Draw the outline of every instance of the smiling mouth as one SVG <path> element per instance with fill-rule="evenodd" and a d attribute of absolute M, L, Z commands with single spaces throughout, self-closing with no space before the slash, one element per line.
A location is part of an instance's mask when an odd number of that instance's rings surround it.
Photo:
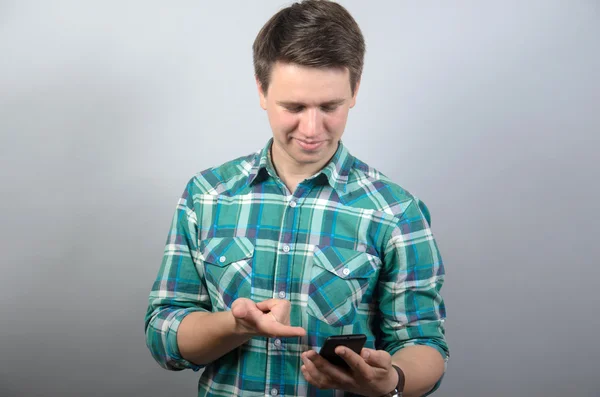
<path fill-rule="evenodd" d="M 317 149 L 323 145 L 324 141 L 321 141 L 309 142 L 296 139 L 301 148 L 305 150 L 312 151 L 316 150 Z"/>

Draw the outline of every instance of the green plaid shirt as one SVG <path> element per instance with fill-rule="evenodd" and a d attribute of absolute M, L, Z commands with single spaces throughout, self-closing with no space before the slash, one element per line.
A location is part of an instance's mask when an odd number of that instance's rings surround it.
<path fill-rule="evenodd" d="M 351 155 L 341 142 L 333 158 L 323 170 L 300 184 L 292 194 L 277 176 L 269 156 L 271 141 L 260 151 L 199 173 L 190 180 L 176 208 L 158 276 L 151 291 L 145 325 L 147 346 L 159 364 L 169 370 L 202 369 L 181 357 L 176 340 L 178 327 L 184 316 L 195 311 L 215 312 L 229 310 L 235 299 L 243 297 L 258 301 L 274 298 L 291 300 L 291 325 L 303 327 L 308 332 L 305 337 L 283 338 L 256 337 L 206 366 L 199 381 L 199 396 L 319 396 L 350 395 L 339 391 L 318 389 L 307 383 L 301 373 L 301 353 L 310 349 L 318 351 L 328 336 L 363 333 L 367 336 L 366 347 L 386 350 L 391 354 L 408 345 L 427 345 L 437 349 L 447 360 L 448 350 L 444 335 L 445 308 L 440 292 L 444 277 L 444 267 L 430 228 L 429 213 L 425 205 L 379 172 Z"/>

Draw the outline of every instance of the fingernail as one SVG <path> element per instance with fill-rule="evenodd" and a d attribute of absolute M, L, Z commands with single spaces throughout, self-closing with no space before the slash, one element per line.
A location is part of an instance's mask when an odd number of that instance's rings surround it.
<path fill-rule="evenodd" d="M 371 353 L 367 350 L 363 350 L 362 353 L 363 358 L 365 359 L 369 358 L 370 354 Z"/>
<path fill-rule="evenodd" d="M 340 355 L 342 356 L 346 354 L 346 350 L 343 348 L 341 348 L 339 354 Z"/>

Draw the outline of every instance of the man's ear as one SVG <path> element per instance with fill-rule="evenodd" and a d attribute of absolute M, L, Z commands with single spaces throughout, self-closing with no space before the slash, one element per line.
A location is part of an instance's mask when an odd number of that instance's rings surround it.
<path fill-rule="evenodd" d="M 263 90 L 262 85 L 257 76 L 255 76 L 255 79 L 259 96 L 260 106 L 265 110 L 267 109 L 267 105 L 266 94 Z"/>
<path fill-rule="evenodd" d="M 353 96 L 350 102 L 350 106 L 348 107 L 352 108 L 355 106 L 358 93 L 360 86 L 360 79 L 358 79 L 355 85 L 354 92 Z"/>

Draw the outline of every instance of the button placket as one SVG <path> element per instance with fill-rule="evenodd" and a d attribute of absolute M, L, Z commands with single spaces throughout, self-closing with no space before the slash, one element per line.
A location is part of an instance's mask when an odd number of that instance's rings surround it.
<path fill-rule="evenodd" d="M 278 210 L 282 212 L 283 217 L 279 231 L 278 244 L 275 248 L 275 267 L 272 288 L 272 296 L 276 299 L 290 299 L 293 291 L 291 289 L 291 279 L 294 273 L 294 259 L 298 260 L 295 254 L 297 239 L 298 229 L 300 221 L 300 201 L 299 197 L 303 195 L 297 191 L 295 195 L 285 189 L 285 197 L 282 197 L 281 207 Z M 279 368 L 283 363 L 286 357 L 282 354 L 287 348 L 285 341 L 279 338 L 274 338 L 269 340 L 268 348 L 269 352 L 267 356 L 267 370 L 274 368 Z M 265 391 L 272 396 L 284 395 L 286 390 L 282 385 L 282 379 L 276 376 L 271 379 Z"/>

